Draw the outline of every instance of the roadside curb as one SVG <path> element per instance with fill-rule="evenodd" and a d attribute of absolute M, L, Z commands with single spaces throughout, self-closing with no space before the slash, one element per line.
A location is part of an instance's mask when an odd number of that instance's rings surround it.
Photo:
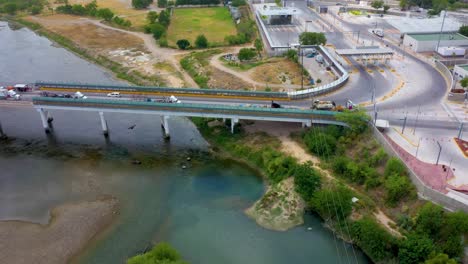
<path fill-rule="evenodd" d="M 409 138 L 400 132 L 394 127 L 391 128 L 397 133 L 410 144 L 414 147 L 418 147 L 418 144 L 416 144 L 409 139 Z"/>

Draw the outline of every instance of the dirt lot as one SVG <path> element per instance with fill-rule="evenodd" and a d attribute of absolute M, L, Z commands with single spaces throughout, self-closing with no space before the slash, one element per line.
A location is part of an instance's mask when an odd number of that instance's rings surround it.
<path fill-rule="evenodd" d="M 301 84 L 301 76 L 300 74 L 301 70 L 299 65 L 285 58 L 278 58 L 271 62 L 263 64 L 248 71 L 251 78 L 255 81 L 263 83 L 276 84 Z"/>
<path fill-rule="evenodd" d="M 253 89 L 252 85 L 248 83 L 241 80 L 235 76 L 228 73 L 222 71 L 213 67 L 210 67 L 211 77 L 210 75 L 210 80 L 208 84 L 210 88 L 217 88 L 233 90 L 253 90 Z"/>

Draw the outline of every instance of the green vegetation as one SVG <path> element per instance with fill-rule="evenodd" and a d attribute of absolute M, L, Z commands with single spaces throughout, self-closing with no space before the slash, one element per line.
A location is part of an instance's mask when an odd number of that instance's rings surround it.
<path fill-rule="evenodd" d="M 183 50 L 188 49 L 191 45 L 191 44 L 188 40 L 184 39 L 181 39 L 177 41 L 176 44 L 178 47 L 178 48 Z"/>
<path fill-rule="evenodd" d="M 153 1 L 154 0 L 132 0 L 132 6 L 136 9 L 143 9 L 148 7 Z"/>
<path fill-rule="evenodd" d="M 322 45 L 326 44 L 327 39 L 326 38 L 324 34 L 325 33 L 308 32 L 304 32 L 300 34 L 299 39 L 300 44 L 305 45 Z"/>
<path fill-rule="evenodd" d="M 255 21 L 251 19 L 249 14 L 249 10 L 247 6 L 242 6 L 238 8 L 241 15 L 240 22 L 236 26 L 237 30 L 237 34 L 233 34 L 225 37 L 224 42 L 230 45 L 236 45 L 243 44 L 249 42 L 258 36 L 258 30 Z"/>
<path fill-rule="evenodd" d="M 242 48 L 239 50 L 238 57 L 240 61 L 250 60 L 253 59 L 256 55 L 257 54 L 255 50 L 256 49 L 248 48 Z"/>
<path fill-rule="evenodd" d="M 468 77 L 463 78 L 461 81 L 460 79 L 460 84 L 463 88 L 467 88 L 468 86 Z"/>
<path fill-rule="evenodd" d="M 10 15 L 14 15 L 18 12 L 28 12 L 34 15 L 35 14 L 39 14 L 47 3 L 47 1 L 43 0 L 31 0 L 27 1 L 21 0 L 0 0 L 0 13 L 5 13 Z"/>
<path fill-rule="evenodd" d="M 177 41 L 181 39 L 187 39 L 190 43 L 195 43 L 197 36 L 204 34 L 206 38 L 210 41 L 211 46 L 216 46 L 223 45 L 223 42 L 226 36 L 237 33 L 228 9 L 223 7 L 213 7 L 211 8 L 192 8 L 174 9 L 173 14 L 172 22 L 169 26 L 167 34 L 167 39 L 170 46 L 175 46 Z"/>
<path fill-rule="evenodd" d="M 159 14 L 157 12 L 153 11 L 148 12 L 146 19 L 149 23 L 144 26 L 144 32 L 148 34 L 152 34 L 155 40 L 159 40 L 159 44 L 163 47 L 167 47 L 168 45 L 166 37 L 167 28 L 170 23 L 170 11 L 170 9 L 162 10 Z"/>
<path fill-rule="evenodd" d="M 208 88 L 208 83 L 211 74 L 208 69 L 209 69 L 209 58 L 216 54 L 218 54 L 222 51 L 218 49 L 210 50 L 199 52 L 192 52 L 187 56 L 181 59 L 180 63 L 183 69 L 187 71 L 197 84 L 202 88 Z"/>
<path fill-rule="evenodd" d="M 375 0 L 371 2 L 371 7 L 373 7 L 375 9 L 379 9 L 383 7 L 384 6 L 384 2 L 381 0 Z"/>
<path fill-rule="evenodd" d="M 411 7 L 419 7 L 427 9 L 430 9 L 428 13 L 430 15 L 438 15 L 441 11 L 445 9 L 454 11 L 455 10 L 468 8 L 468 3 L 460 0 L 429 0 L 431 1 L 425 0 L 400 0 L 399 4 L 401 8 L 405 10 Z"/>
<path fill-rule="evenodd" d="M 220 4 L 220 0 L 176 0 L 175 4 L 177 5 L 175 6 L 184 5 L 218 5 Z"/>
<path fill-rule="evenodd" d="M 71 5 L 67 4 L 56 7 L 56 12 L 59 13 L 74 15 L 81 16 L 87 16 L 98 17 L 103 19 L 108 22 L 112 22 L 115 26 L 116 25 L 123 27 L 131 27 L 131 21 L 127 20 L 115 15 L 109 8 L 99 8 L 95 0 L 83 6 L 84 5 L 78 4 Z"/>
<path fill-rule="evenodd" d="M 233 0 L 232 2 L 232 6 L 236 7 L 245 6 L 247 4 L 245 0 Z"/>
<path fill-rule="evenodd" d="M 255 39 L 254 44 L 254 46 L 257 52 L 259 57 L 261 56 L 261 52 L 263 51 L 263 44 L 261 40 L 262 39 L 257 39 L 259 38 Z"/>
<path fill-rule="evenodd" d="M 186 262 L 181 259 L 180 254 L 167 243 L 159 243 L 152 249 L 148 252 L 143 254 L 137 255 L 127 260 L 127 264 L 186 264 Z"/>
<path fill-rule="evenodd" d="M 209 43 L 208 42 L 208 41 L 204 34 L 200 34 L 202 35 L 198 35 L 195 41 L 195 46 L 198 48 L 207 48 Z"/>
<path fill-rule="evenodd" d="M 294 173 L 295 179 L 294 177 L 295 189 L 301 196 L 305 201 L 310 201 L 315 193 L 321 186 L 321 177 L 319 173 L 313 168 L 311 163 L 304 163 L 306 164 L 296 165 Z"/>

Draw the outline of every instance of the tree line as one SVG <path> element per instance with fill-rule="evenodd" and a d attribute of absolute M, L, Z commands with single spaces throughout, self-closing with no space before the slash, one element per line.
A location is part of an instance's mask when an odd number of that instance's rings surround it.
<path fill-rule="evenodd" d="M 116 15 L 108 8 L 99 8 L 95 0 L 85 5 L 77 4 L 72 4 L 74 5 L 67 4 L 56 7 L 56 12 L 59 13 L 74 15 L 83 16 L 87 16 L 98 17 L 104 19 L 105 21 L 112 22 L 115 24 L 126 27 L 131 27 L 131 21 L 127 20 Z"/>
<path fill-rule="evenodd" d="M 29 1 L 21 0 L 0 0 L 0 13 L 4 13 L 12 15 L 14 15 L 18 12 L 28 12 L 34 15 L 37 14 L 41 13 L 44 7 L 47 2 L 44 0 L 27 0 Z"/>
<path fill-rule="evenodd" d="M 178 6 L 183 5 L 218 5 L 221 3 L 220 0 L 176 0 L 175 4 Z"/>

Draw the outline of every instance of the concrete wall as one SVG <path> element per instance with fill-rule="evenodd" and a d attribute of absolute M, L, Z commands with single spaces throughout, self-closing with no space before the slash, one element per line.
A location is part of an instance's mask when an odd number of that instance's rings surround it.
<path fill-rule="evenodd" d="M 435 50 L 437 46 L 438 39 L 430 41 L 418 41 L 409 35 L 405 35 L 403 40 L 403 44 L 406 46 L 411 47 L 412 50 L 416 52 L 426 52 L 435 51 Z M 439 45 L 440 47 L 445 46 L 464 46 L 468 45 L 468 40 L 441 40 Z"/>
<path fill-rule="evenodd" d="M 405 164 L 409 173 L 409 176 L 412 182 L 415 186 L 418 192 L 418 195 L 423 199 L 431 201 L 444 207 L 449 210 L 454 211 L 460 210 L 468 213 L 468 205 L 461 202 L 445 195 L 425 185 L 414 172 Z M 374 133 L 375 137 L 390 156 L 392 156 L 401 159 L 401 158 L 389 143 L 382 133 L 375 128 L 373 128 Z"/>

